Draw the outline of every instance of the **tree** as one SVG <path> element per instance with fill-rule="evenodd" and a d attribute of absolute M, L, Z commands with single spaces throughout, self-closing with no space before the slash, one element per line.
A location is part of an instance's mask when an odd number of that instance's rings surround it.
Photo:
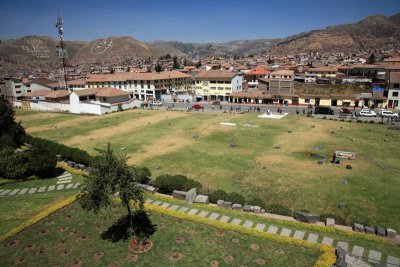
<path fill-rule="evenodd" d="M 155 66 L 155 71 L 159 73 L 160 72 L 164 69 L 162 67 L 159 63 L 158 61 L 157 64 Z"/>
<path fill-rule="evenodd" d="M 131 207 L 136 207 L 139 211 L 143 211 L 144 197 L 144 193 L 139 187 L 135 186 L 136 178 L 134 168 L 128 166 L 126 162 L 127 158 L 114 155 L 109 142 L 107 150 L 97 150 L 101 154 L 94 159 L 92 165 L 92 170 L 85 181 L 82 192 L 82 197 L 80 200 L 81 205 L 84 210 L 92 211 L 97 214 L 100 210 L 111 206 L 112 202 L 112 195 L 116 195 L 117 191 L 121 200 L 121 205 L 126 208 L 128 213 L 127 217 L 129 228 L 129 233 L 134 235 L 134 216 Z"/>
<path fill-rule="evenodd" d="M 180 69 L 180 65 L 179 65 L 177 56 L 174 56 L 173 59 L 173 69 Z"/>
<path fill-rule="evenodd" d="M 200 68 L 202 65 L 201 60 L 200 60 L 195 64 L 196 68 Z"/>
<path fill-rule="evenodd" d="M 374 54 L 375 53 L 372 53 L 367 60 L 367 63 L 370 64 L 374 64 L 376 62 L 376 58 Z"/>
<path fill-rule="evenodd" d="M 16 122 L 14 115 L 14 111 L 9 103 L 2 97 L 0 97 L 0 147 L 4 147 L 9 146 L 16 147 L 20 145 L 22 137 L 25 135 L 25 131 L 21 124 Z"/>

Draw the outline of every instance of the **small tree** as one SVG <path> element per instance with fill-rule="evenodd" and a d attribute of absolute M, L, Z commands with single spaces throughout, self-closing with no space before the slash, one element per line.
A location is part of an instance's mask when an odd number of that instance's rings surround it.
<path fill-rule="evenodd" d="M 202 65 L 201 60 L 199 60 L 195 65 L 196 68 L 200 68 Z"/>
<path fill-rule="evenodd" d="M 372 53 L 367 60 L 367 63 L 370 64 L 374 64 L 376 62 L 376 58 L 374 54 L 375 53 Z"/>
<path fill-rule="evenodd" d="M 159 73 L 160 72 L 164 69 L 162 67 L 159 63 L 158 61 L 157 64 L 155 66 L 155 71 Z"/>
<path fill-rule="evenodd" d="M 21 138 L 25 135 L 25 131 L 21 124 L 16 122 L 14 115 L 14 111 L 9 103 L 2 97 L 0 97 L 0 147 L 11 146 L 16 147 L 21 144 Z"/>
<path fill-rule="evenodd" d="M 174 56 L 173 59 L 173 69 L 179 69 L 180 67 L 180 65 L 179 65 L 177 56 Z"/>
<path fill-rule="evenodd" d="M 134 234 L 134 218 L 131 207 L 136 207 L 139 211 L 143 210 L 144 196 L 143 191 L 135 185 L 136 179 L 134 169 L 126 164 L 127 157 L 118 158 L 113 153 L 109 143 L 106 150 L 98 150 L 100 154 L 93 161 L 92 166 L 92 170 L 85 181 L 82 192 L 82 196 L 80 202 L 83 209 L 97 213 L 104 208 L 110 207 L 112 203 L 112 196 L 118 192 L 121 200 L 121 204 L 127 209 L 128 215 L 129 227 L 130 229 L 129 234 Z"/>

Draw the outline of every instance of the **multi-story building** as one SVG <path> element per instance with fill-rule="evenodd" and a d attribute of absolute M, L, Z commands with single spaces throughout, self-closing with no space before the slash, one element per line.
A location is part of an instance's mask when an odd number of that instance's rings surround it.
<path fill-rule="evenodd" d="M 195 81 L 195 87 L 196 97 L 207 101 L 210 100 L 212 101 L 215 100 L 227 101 L 230 95 L 235 92 L 242 91 L 243 81 L 243 77 L 229 71 L 219 70 L 210 70 L 201 72 L 194 77 Z"/>
<path fill-rule="evenodd" d="M 251 88 L 258 88 L 259 80 L 257 79 L 262 78 L 267 78 L 269 73 L 271 72 L 264 67 L 259 66 L 254 69 L 244 74 L 244 76 L 248 83 L 248 87 Z"/>
<path fill-rule="evenodd" d="M 293 93 L 294 77 L 294 71 L 292 70 L 278 70 L 271 73 L 270 72 L 269 85 L 269 93 L 272 95 L 290 95 Z"/>
<path fill-rule="evenodd" d="M 192 80 L 190 75 L 177 71 L 169 71 L 171 72 L 149 73 L 142 73 L 126 72 L 111 74 L 93 75 L 88 77 L 88 78 L 85 82 L 85 88 L 92 88 L 109 87 L 123 90 L 129 93 L 131 97 L 135 97 L 138 99 L 146 101 L 156 99 L 160 99 L 162 94 L 169 92 L 182 93 L 190 93 L 192 86 Z M 79 87 L 71 87 L 75 90 L 83 89 L 80 85 Z"/>
<path fill-rule="evenodd" d="M 391 72 L 390 75 L 388 93 L 388 108 L 399 109 L 400 107 L 399 105 L 400 101 L 400 72 Z"/>
<path fill-rule="evenodd" d="M 23 85 L 22 80 L 17 79 L 7 78 L 2 81 L 0 85 L 0 94 L 12 105 L 14 101 L 21 100 L 22 96 L 25 92 L 24 87 L 24 83 Z"/>
<path fill-rule="evenodd" d="M 320 67 L 310 68 L 304 73 L 307 75 L 315 75 L 319 78 L 326 78 L 335 79 L 339 68 L 339 66 L 324 66 Z"/>

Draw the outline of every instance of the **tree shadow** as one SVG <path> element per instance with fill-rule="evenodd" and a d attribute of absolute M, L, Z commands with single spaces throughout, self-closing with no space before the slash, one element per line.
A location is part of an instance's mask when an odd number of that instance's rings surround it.
<path fill-rule="evenodd" d="M 120 218 L 112 225 L 105 231 L 101 235 L 101 239 L 106 240 L 113 242 L 113 243 L 121 241 L 121 240 L 126 241 L 132 236 L 136 236 L 140 239 L 150 237 L 156 230 L 156 225 L 152 224 L 149 218 L 147 213 L 143 210 L 138 210 L 132 215 L 133 229 L 132 229 L 130 221 L 130 215 L 125 215 Z"/>

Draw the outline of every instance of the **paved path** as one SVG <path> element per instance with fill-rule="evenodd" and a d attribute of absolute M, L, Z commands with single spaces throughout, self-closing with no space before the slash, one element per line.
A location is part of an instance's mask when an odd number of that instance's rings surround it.
<path fill-rule="evenodd" d="M 44 186 L 37 188 L 31 188 L 9 189 L 0 189 L 0 197 L 5 196 L 14 196 L 25 195 L 25 194 L 29 195 L 46 192 L 70 189 L 75 189 L 79 187 L 81 185 L 78 183 L 72 183 L 72 174 L 68 173 L 69 172 L 64 172 L 63 174 L 57 177 L 57 181 L 56 185 Z"/>
<path fill-rule="evenodd" d="M 176 205 L 172 205 L 166 202 L 156 201 L 147 198 L 146 203 L 157 206 L 168 207 L 179 212 L 200 216 L 211 220 L 234 224 L 237 225 L 248 228 L 253 228 L 259 231 L 265 231 L 269 233 L 284 236 L 291 237 L 313 243 L 321 243 L 336 248 L 340 246 L 349 253 L 358 258 L 372 265 L 375 263 L 380 262 L 387 265 L 382 266 L 393 267 L 400 267 L 400 258 L 391 256 L 383 257 L 381 252 L 373 250 L 366 250 L 362 247 L 355 245 L 350 249 L 350 244 L 347 242 L 336 240 L 327 236 L 322 236 L 312 233 L 308 233 L 301 230 L 290 229 L 273 225 L 267 225 L 253 222 L 249 220 L 244 220 L 237 218 L 232 218 L 228 216 L 211 212 L 204 210 L 192 209 Z M 349 260 L 349 266 L 358 266 Z M 367 264 L 362 266 L 369 266 Z"/>

